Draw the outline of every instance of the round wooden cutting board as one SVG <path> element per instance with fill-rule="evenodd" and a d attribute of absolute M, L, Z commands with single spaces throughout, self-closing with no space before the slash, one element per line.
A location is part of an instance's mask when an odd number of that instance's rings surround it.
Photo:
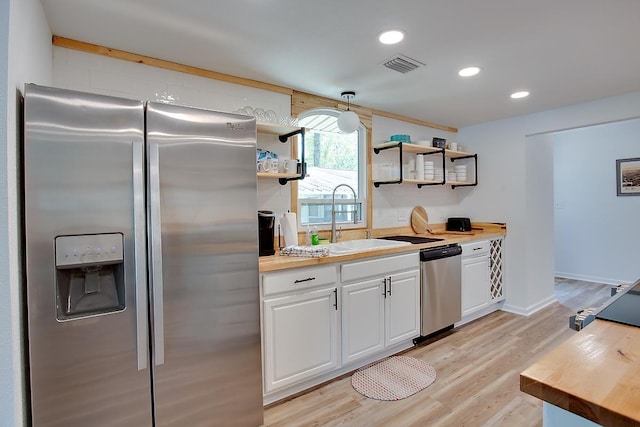
<path fill-rule="evenodd" d="M 411 226 L 414 232 L 418 234 L 424 234 L 428 229 L 428 216 L 426 210 L 421 206 L 417 206 L 412 210 L 411 217 Z"/>

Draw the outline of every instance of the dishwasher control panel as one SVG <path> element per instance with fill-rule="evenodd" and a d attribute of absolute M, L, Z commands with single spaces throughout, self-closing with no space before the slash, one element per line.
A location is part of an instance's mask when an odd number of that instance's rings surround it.
<path fill-rule="evenodd" d="M 423 262 L 429 261 L 437 259 L 455 256 L 460 255 L 462 252 L 461 246 L 457 244 L 453 244 L 451 245 L 424 249 L 420 251 L 420 260 Z"/>

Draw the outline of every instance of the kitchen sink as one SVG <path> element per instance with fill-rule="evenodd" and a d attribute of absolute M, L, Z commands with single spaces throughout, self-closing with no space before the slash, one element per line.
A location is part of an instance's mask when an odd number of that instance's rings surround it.
<path fill-rule="evenodd" d="M 329 244 L 329 250 L 330 254 L 338 255 L 343 254 L 363 251 L 381 249 L 397 247 L 410 245 L 409 242 L 385 240 L 383 239 L 356 239 Z"/>

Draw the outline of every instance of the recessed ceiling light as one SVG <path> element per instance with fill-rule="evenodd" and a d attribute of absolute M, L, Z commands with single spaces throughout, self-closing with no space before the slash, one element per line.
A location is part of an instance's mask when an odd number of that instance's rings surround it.
<path fill-rule="evenodd" d="M 463 69 L 462 69 L 458 72 L 459 76 L 466 77 L 474 76 L 480 72 L 480 68 L 476 67 L 468 67 Z"/>
<path fill-rule="evenodd" d="M 529 92 L 527 91 L 518 91 L 520 92 L 515 92 L 510 95 L 510 96 L 512 99 L 516 99 L 523 98 L 529 96 Z"/>
<path fill-rule="evenodd" d="M 384 32 L 380 34 L 378 38 L 381 43 L 386 44 L 394 44 L 398 43 L 403 40 L 404 36 L 403 32 L 399 30 L 390 30 Z"/>

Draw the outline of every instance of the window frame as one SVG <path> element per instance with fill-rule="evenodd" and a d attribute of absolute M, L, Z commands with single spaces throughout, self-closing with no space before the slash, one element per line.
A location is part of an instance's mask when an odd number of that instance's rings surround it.
<path fill-rule="evenodd" d="M 336 220 L 336 225 L 344 229 L 353 229 L 366 228 L 368 223 L 368 188 L 367 151 L 368 147 L 367 140 L 367 135 L 368 129 L 361 121 L 357 129 L 358 137 L 358 171 L 357 175 L 358 179 L 357 198 L 355 201 L 359 206 L 360 217 L 356 225 L 351 221 L 340 221 Z M 308 227 L 318 227 L 319 230 L 331 230 L 331 222 L 305 223 L 302 222 L 302 209 L 303 203 L 310 205 L 327 205 L 331 206 L 331 198 L 326 199 L 322 198 L 301 198 L 299 186 L 296 190 L 298 220 L 298 227 L 302 230 Z M 298 113 L 298 120 L 315 115 L 329 115 L 337 118 L 343 111 L 331 108 L 316 108 Z M 339 199 L 341 205 L 354 204 L 354 200 L 351 196 L 350 198 L 344 198 L 336 199 L 336 205 Z M 314 128 L 307 128 L 306 137 Z M 301 142 L 299 139 L 297 147 L 299 152 Z M 306 144 L 307 138 L 304 139 Z"/>

